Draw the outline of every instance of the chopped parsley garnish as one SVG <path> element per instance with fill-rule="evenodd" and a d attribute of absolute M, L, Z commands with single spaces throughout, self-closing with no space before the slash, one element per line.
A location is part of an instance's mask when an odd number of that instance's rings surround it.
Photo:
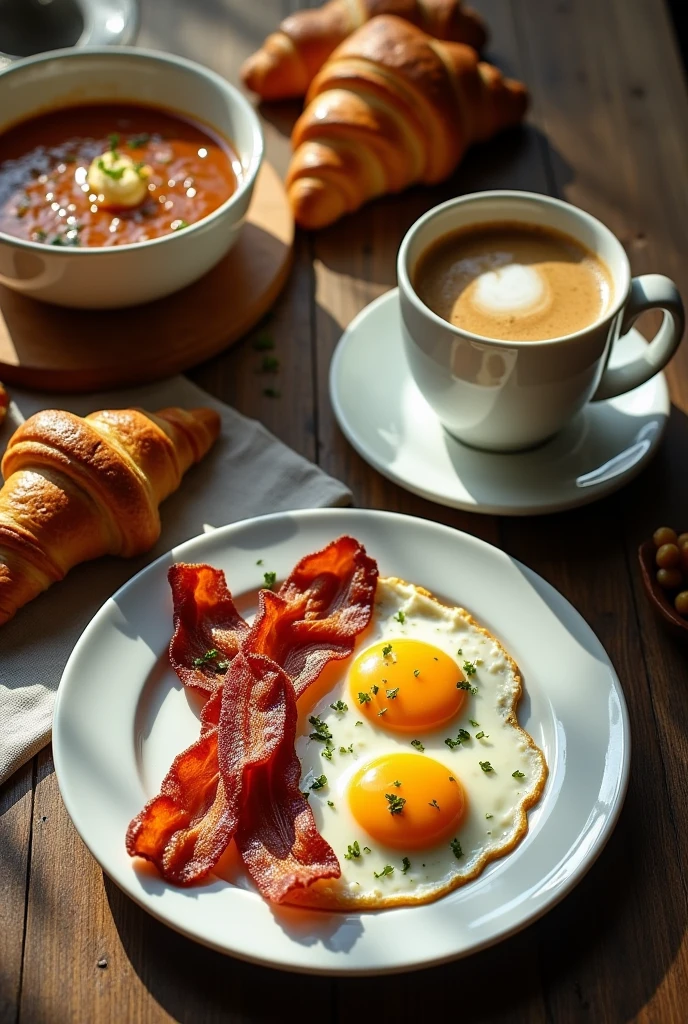
<path fill-rule="evenodd" d="M 400 780 L 394 780 L 393 785 L 398 788 L 401 787 L 402 784 Z"/>
<path fill-rule="evenodd" d="M 459 648 L 457 651 L 457 655 L 458 657 L 462 657 L 463 653 L 462 648 Z"/>
<path fill-rule="evenodd" d="M 384 708 L 379 711 L 378 710 L 377 716 L 380 717 L 386 713 L 388 709 L 386 708 Z"/>
<path fill-rule="evenodd" d="M 392 651 L 392 645 L 390 644 L 385 644 L 382 649 L 382 653 L 383 657 L 386 657 L 390 655 Z"/>
<path fill-rule="evenodd" d="M 391 815 L 401 814 L 403 812 L 403 808 L 406 802 L 405 798 L 397 796 L 396 794 L 385 793 L 385 797 L 388 803 L 388 809 Z"/>
<path fill-rule="evenodd" d="M 466 729 L 460 729 L 456 738 L 456 739 L 449 738 L 445 739 L 445 744 L 452 750 L 461 745 L 461 743 L 471 739 L 470 735 Z"/>
<path fill-rule="evenodd" d="M 372 852 L 370 847 L 366 846 L 363 847 L 363 852 L 367 854 L 369 854 Z"/>
<path fill-rule="evenodd" d="M 458 738 L 464 742 L 471 739 L 470 735 L 467 730 L 460 728 L 458 734 Z"/>
<path fill-rule="evenodd" d="M 272 588 L 276 582 L 277 576 L 276 571 L 269 571 L 264 573 L 264 584 L 266 588 Z"/>
<path fill-rule="evenodd" d="M 261 334 L 253 341 L 252 346 L 255 351 L 267 351 L 275 348 L 275 343 L 271 336 L 267 334 Z"/>
<path fill-rule="evenodd" d="M 379 687 L 377 684 L 373 684 L 371 688 L 371 691 L 373 695 L 377 695 L 379 691 Z"/>
<path fill-rule="evenodd" d="M 362 720 L 358 720 L 355 722 L 355 726 L 359 726 L 363 724 L 363 722 Z"/>
<path fill-rule="evenodd" d="M 469 719 L 469 723 L 470 723 L 472 727 L 479 727 L 480 723 L 472 719 Z"/>
<path fill-rule="evenodd" d="M 456 781 L 454 777 L 450 775 L 448 778 L 450 782 L 452 782 Z"/>
<path fill-rule="evenodd" d="M 335 806 L 334 802 L 332 800 L 328 800 L 327 803 L 327 804 L 330 808 L 334 808 Z"/>
<path fill-rule="evenodd" d="M 279 359 L 275 356 L 271 355 L 265 355 L 261 362 L 259 372 L 264 373 L 277 373 L 280 367 Z"/>
<path fill-rule="evenodd" d="M 313 727 L 315 731 L 309 735 L 309 738 L 324 742 L 332 739 L 332 734 L 327 723 L 323 722 L 319 716 L 311 716 L 308 720 Z"/>
<path fill-rule="evenodd" d="M 420 752 L 423 752 L 425 748 L 421 741 L 417 739 L 411 740 L 411 745 Z"/>
<path fill-rule="evenodd" d="M 348 711 L 348 705 L 342 700 L 340 699 L 330 705 L 330 708 L 334 710 L 339 713 L 343 713 Z"/>
<path fill-rule="evenodd" d="M 326 746 L 321 752 L 321 756 L 330 761 L 332 760 L 333 750 L 331 746 Z"/>
<path fill-rule="evenodd" d="M 213 648 L 207 651 L 200 657 L 194 658 L 192 663 L 194 667 L 200 668 L 206 666 L 210 667 L 218 674 L 223 674 L 227 672 L 229 665 L 229 661 L 225 660 L 216 660 L 220 658 L 220 653 L 217 649 Z"/>
<path fill-rule="evenodd" d="M 386 692 L 387 698 L 391 700 L 396 698 L 399 691 L 399 687 L 395 687 L 397 688 L 389 689 Z"/>
<path fill-rule="evenodd" d="M 281 392 L 273 387 L 267 387 L 263 389 L 263 396 L 270 398 L 277 398 L 281 397 Z"/>
<path fill-rule="evenodd" d="M 485 816 L 485 818 L 489 820 L 490 819 L 494 816 L 490 813 L 486 813 Z"/>
<path fill-rule="evenodd" d="M 189 227 L 189 223 L 182 219 L 178 219 L 173 221 L 171 225 L 172 230 L 175 231 L 182 230 Z"/>
<path fill-rule="evenodd" d="M 476 739 L 481 739 L 486 738 L 486 733 L 485 735 L 484 731 L 479 731 L 481 732 L 476 733 Z"/>
<path fill-rule="evenodd" d="M 116 151 L 120 141 L 120 137 L 118 133 L 112 133 L 108 135 L 108 139 L 110 151 L 113 155 L 116 155 Z"/>
<path fill-rule="evenodd" d="M 358 841 L 354 841 L 353 844 L 349 845 L 348 844 L 347 853 L 344 855 L 345 859 L 356 859 L 361 856 L 361 852 L 360 847 Z"/>
<path fill-rule="evenodd" d="M 479 761 L 479 764 L 483 772 L 488 773 L 494 771 L 493 767 L 489 761 Z"/>
<path fill-rule="evenodd" d="M 525 774 L 519 770 L 517 770 L 512 773 L 512 777 L 516 779 L 521 779 L 525 778 Z"/>
<path fill-rule="evenodd" d="M 463 856 L 463 852 L 459 840 L 455 837 L 450 843 L 450 847 L 455 857 L 459 859 Z"/>
<path fill-rule="evenodd" d="M 318 777 L 314 779 L 310 786 L 310 790 L 318 790 L 325 787 L 327 784 L 327 777 L 323 774 Z"/>
<path fill-rule="evenodd" d="M 465 681 L 460 681 L 456 683 L 456 688 L 467 691 L 474 695 L 478 692 L 476 687 Z"/>
<path fill-rule="evenodd" d="M 150 141 L 150 133 L 142 133 L 131 137 L 127 141 L 128 148 L 137 149 L 143 147 Z"/>
<path fill-rule="evenodd" d="M 256 565 L 259 566 L 264 564 L 264 560 L 261 558 L 256 561 Z"/>
<path fill-rule="evenodd" d="M 420 670 L 416 668 L 413 672 L 414 677 L 418 678 L 420 674 Z"/>
<path fill-rule="evenodd" d="M 435 798 L 433 800 L 429 802 L 429 806 L 431 806 L 437 809 L 438 810 L 440 810 L 440 807 Z"/>
<path fill-rule="evenodd" d="M 371 701 L 371 698 L 369 694 L 362 692 L 358 693 L 359 704 L 367 703 Z"/>
<path fill-rule="evenodd" d="M 353 743 L 348 746 L 349 747 L 340 746 L 339 749 L 339 754 L 353 753 Z"/>
<path fill-rule="evenodd" d="M 411 865 L 410 861 L 408 857 L 404 857 L 402 861 L 402 873 L 406 873 L 410 869 Z"/>
<path fill-rule="evenodd" d="M 476 667 L 476 663 L 467 661 L 464 661 L 463 666 L 463 670 L 468 677 L 475 675 L 477 670 Z"/>
<path fill-rule="evenodd" d="M 124 167 L 107 167 L 102 158 L 98 160 L 97 166 L 104 174 L 116 181 L 120 180 L 124 175 L 126 168 Z"/>
<path fill-rule="evenodd" d="M 397 614 L 393 618 L 401 624 L 403 624 L 405 620 L 405 614 L 403 610 L 399 610 Z"/>
<path fill-rule="evenodd" d="M 457 747 L 461 745 L 461 741 L 458 739 L 454 739 L 448 736 L 444 742 L 449 748 L 453 750 L 457 748 Z"/>
<path fill-rule="evenodd" d="M 388 864 L 383 867 L 382 871 L 378 873 L 374 871 L 374 876 L 376 879 L 391 875 L 394 871 L 394 867 Z"/>

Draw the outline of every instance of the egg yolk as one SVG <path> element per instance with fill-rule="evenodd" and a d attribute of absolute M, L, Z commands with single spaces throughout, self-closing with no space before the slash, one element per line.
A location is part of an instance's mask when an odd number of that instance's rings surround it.
<path fill-rule="evenodd" d="M 387 846 L 401 850 L 424 849 L 454 836 L 462 823 L 466 809 L 466 797 L 462 785 L 447 767 L 426 755 L 412 754 L 389 754 L 368 763 L 351 780 L 348 793 L 351 810 L 356 820 L 370 837 Z"/>
<path fill-rule="evenodd" d="M 402 639 L 377 643 L 363 651 L 352 664 L 349 675 L 349 683 L 352 699 L 358 711 L 364 713 L 381 728 L 400 732 L 430 731 L 443 725 L 461 712 L 466 698 L 466 690 L 458 687 L 465 679 L 457 663 L 443 651 L 429 644 L 411 639 Z"/>

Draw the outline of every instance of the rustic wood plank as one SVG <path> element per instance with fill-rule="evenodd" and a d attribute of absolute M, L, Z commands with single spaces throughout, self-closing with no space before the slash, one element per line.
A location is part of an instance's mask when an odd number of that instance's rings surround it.
<path fill-rule="evenodd" d="M 606 854 L 573 896 L 538 926 L 543 941 L 541 960 L 551 1015 L 556 1020 L 679 1020 L 685 1011 L 688 988 L 688 962 L 682 940 L 686 916 L 685 865 L 685 738 L 685 707 L 675 716 L 669 702 L 676 654 L 659 636 L 642 603 L 633 555 L 639 532 L 651 532 L 656 494 L 665 507 L 680 508 L 686 489 L 676 464 L 672 473 L 666 462 L 680 459 L 682 426 L 673 415 L 672 440 L 651 470 L 623 493 L 582 512 L 503 526 L 504 546 L 552 581 L 583 613 L 607 647 L 627 692 L 634 739 L 632 778 L 625 810 Z M 606 221 L 625 243 L 635 272 L 651 270 L 673 273 L 686 294 L 685 265 L 678 256 L 684 250 L 672 185 L 688 155 L 679 126 L 685 121 L 686 97 L 660 4 L 600 5 L 593 19 L 573 3 L 514 3 L 531 84 L 539 97 L 538 121 L 556 157 L 552 162 L 552 190 Z M 674 400 L 684 401 L 686 353 L 682 353 L 669 372 Z M 591 937 L 590 919 L 605 922 Z M 652 941 L 648 943 L 644 925 L 652 919 Z"/>
<path fill-rule="evenodd" d="M 30 761 L 0 788 L 0 1023 L 7 1024 L 15 1021 L 20 990 L 29 859 L 31 841 L 33 798 L 32 780 L 33 776 L 33 761 Z"/>

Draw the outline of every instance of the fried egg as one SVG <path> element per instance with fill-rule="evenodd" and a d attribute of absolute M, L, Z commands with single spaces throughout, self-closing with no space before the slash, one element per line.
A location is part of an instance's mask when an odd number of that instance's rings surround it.
<path fill-rule="evenodd" d="M 308 795 L 318 829 L 337 854 L 343 871 L 339 879 L 321 881 L 294 895 L 294 903 L 338 909 L 381 907 L 429 902 L 476 877 L 488 863 L 512 850 L 527 832 L 527 810 L 539 799 L 548 773 L 543 753 L 517 722 L 516 709 L 522 690 L 518 668 L 500 644 L 463 609 L 445 606 L 420 587 L 392 578 L 378 580 L 373 618 L 345 667 L 333 662 L 299 701 L 296 748 L 302 767 L 301 790 Z"/>

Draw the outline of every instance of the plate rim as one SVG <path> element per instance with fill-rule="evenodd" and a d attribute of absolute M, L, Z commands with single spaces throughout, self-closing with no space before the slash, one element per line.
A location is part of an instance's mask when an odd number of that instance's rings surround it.
<path fill-rule="evenodd" d="M 393 511 L 370 509 L 326 507 L 315 509 L 298 509 L 250 517 L 189 539 L 169 550 L 141 569 L 104 602 L 91 619 L 78 640 L 63 671 L 56 699 L 53 722 L 53 757 L 60 794 L 75 829 L 99 867 L 125 895 L 161 923 L 195 942 L 236 959 L 272 969 L 313 976 L 346 977 L 382 976 L 426 969 L 461 959 L 500 943 L 528 927 L 551 910 L 573 890 L 597 860 L 615 829 L 624 804 L 630 779 L 631 741 L 630 718 L 623 688 L 615 668 L 601 641 L 582 615 L 568 599 L 543 577 L 517 559 L 481 538 L 436 521 Z M 613 803 L 593 844 L 567 877 L 539 906 L 521 916 L 517 921 L 467 948 L 427 958 L 417 955 L 392 965 L 367 967 L 355 967 L 298 963 L 247 953 L 236 947 L 214 941 L 157 910 L 155 901 L 146 901 L 144 894 L 122 886 L 94 853 L 87 837 L 73 815 L 71 793 L 66 795 L 62 780 L 67 774 L 63 757 L 60 723 L 69 683 L 63 684 L 75 665 L 113 603 L 171 557 L 182 558 L 186 550 L 205 540 L 211 542 L 250 527 L 257 522 L 277 521 L 289 517 L 306 520 L 327 515 L 335 521 L 352 515 L 370 519 L 384 518 L 389 522 L 420 523 L 424 529 L 436 529 L 450 537 L 457 535 L 479 547 L 505 555 L 528 577 L 534 577 L 548 595 L 553 593 L 587 632 L 610 674 L 610 685 L 617 695 L 621 712 L 619 730 L 622 753 Z M 346 916 L 370 915 L 370 911 L 348 911 Z M 560 869 L 570 858 L 569 850 L 557 865 Z M 420 908 L 402 908 L 409 911 Z"/>
<path fill-rule="evenodd" d="M 654 376 L 663 386 L 663 422 L 658 436 L 647 454 L 624 474 L 603 482 L 596 488 L 582 488 L 578 499 L 554 501 L 534 505 L 502 504 L 462 501 L 426 489 L 403 476 L 382 461 L 373 450 L 365 444 L 352 428 L 349 418 L 344 414 L 338 381 L 345 350 L 361 323 L 379 307 L 398 300 L 398 285 L 379 295 L 358 312 L 342 332 L 332 356 L 328 377 L 328 393 L 337 424 L 347 440 L 363 460 L 384 477 L 405 490 L 435 504 L 483 515 L 520 516 L 546 515 L 576 509 L 605 498 L 630 483 L 646 468 L 659 449 L 668 425 L 671 405 L 666 375 L 663 370 Z"/>

